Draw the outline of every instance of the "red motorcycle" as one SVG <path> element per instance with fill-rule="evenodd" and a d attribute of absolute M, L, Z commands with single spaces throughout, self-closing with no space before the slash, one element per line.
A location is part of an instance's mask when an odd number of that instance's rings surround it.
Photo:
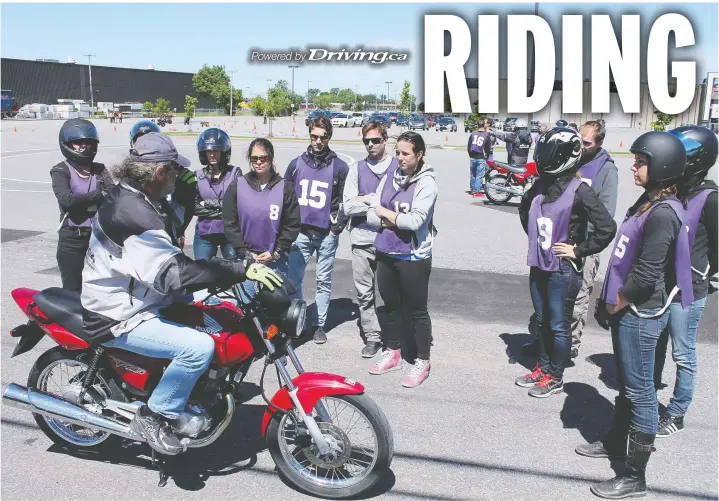
<path fill-rule="evenodd" d="M 489 167 L 485 179 L 485 193 L 488 199 L 495 203 L 506 203 L 513 197 L 521 197 L 538 179 L 538 174 L 535 162 L 529 162 L 524 166 L 514 166 L 494 160 L 487 160 Z"/>
<path fill-rule="evenodd" d="M 247 300 L 240 284 L 221 291 L 214 291 L 203 300 L 190 305 L 174 305 L 162 311 L 164 317 L 207 333 L 215 342 L 216 352 L 210 368 L 195 385 L 184 414 L 171 426 L 186 448 L 206 447 L 218 439 L 230 423 L 236 408 L 234 396 L 253 362 L 262 360 L 264 364 L 260 381 L 261 394 L 268 406 L 260 427 L 270 453 L 281 475 L 302 492 L 335 500 L 360 495 L 374 486 L 389 468 L 393 457 L 393 436 L 388 420 L 360 383 L 344 377 L 325 373 L 305 372 L 290 342 L 303 331 L 306 309 L 304 301 L 290 299 L 291 285 L 284 286 L 271 293 L 263 288 L 254 299 Z M 32 412 L 39 427 L 54 442 L 68 449 L 104 449 L 124 440 L 143 442 L 144 438 L 131 431 L 129 424 L 138 409 L 146 402 L 170 361 L 146 357 L 122 350 L 95 345 L 84 333 L 79 293 L 51 287 L 42 291 L 20 288 L 12 291 L 13 299 L 29 319 L 27 323 L 13 328 L 11 335 L 19 340 L 12 357 L 28 352 L 47 334 L 59 345 L 43 353 L 32 367 L 26 387 L 11 383 L 3 393 L 3 403 Z M 276 366 L 280 388 L 270 401 L 265 394 L 264 379 L 268 365 Z M 288 356 L 298 375 L 293 379 L 285 366 Z M 158 462 L 161 486 L 167 482 L 162 463 Z"/>

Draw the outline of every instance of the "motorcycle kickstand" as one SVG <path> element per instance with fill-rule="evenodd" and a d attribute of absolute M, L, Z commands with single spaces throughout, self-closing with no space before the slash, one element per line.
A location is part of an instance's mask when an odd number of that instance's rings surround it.
<path fill-rule="evenodd" d="M 153 464 L 157 469 L 159 474 L 159 480 L 158 487 L 163 487 L 167 484 L 168 476 L 165 466 L 166 466 L 163 460 L 157 457 L 156 451 L 151 447 L 151 456 Z"/>

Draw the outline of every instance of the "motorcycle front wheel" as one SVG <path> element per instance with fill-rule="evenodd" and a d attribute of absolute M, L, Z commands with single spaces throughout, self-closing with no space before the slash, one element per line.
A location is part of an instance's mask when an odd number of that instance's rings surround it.
<path fill-rule="evenodd" d="M 331 452 L 326 455 L 321 455 L 302 422 L 297 425 L 287 414 L 272 420 L 267 431 L 268 449 L 281 475 L 300 490 L 313 495 L 330 499 L 343 499 L 365 493 L 374 487 L 389 469 L 393 456 L 393 437 L 389 423 L 383 412 L 371 398 L 365 395 L 344 395 L 321 398 L 329 417 L 329 422 L 320 421 L 314 413 L 319 427 L 330 446 Z"/>
<path fill-rule="evenodd" d="M 493 189 L 488 186 L 485 186 L 485 194 L 489 200 L 495 203 L 505 203 L 511 199 L 513 195 L 509 193 Z M 489 176 L 486 183 L 509 188 L 511 187 L 507 175 L 497 173 Z"/>

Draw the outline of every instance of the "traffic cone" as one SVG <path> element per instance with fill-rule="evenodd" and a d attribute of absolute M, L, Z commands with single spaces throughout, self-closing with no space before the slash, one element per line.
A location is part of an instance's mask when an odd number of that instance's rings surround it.
<path fill-rule="evenodd" d="M 114 130 L 115 132 L 117 130 L 115 125 Z"/>
<path fill-rule="evenodd" d="M 256 132 L 257 127 L 256 126 L 256 122 L 254 122 L 253 125 L 253 132 Z"/>
<path fill-rule="evenodd" d="M 445 138 L 445 142 L 448 142 L 448 137 L 446 134 Z"/>
<path fill-rule="evenodd" d="M 15 126 L 13 132 L 17 132 L 17 128 Z"/>
<path fill-rule="evenodd" d="M 623 148 L 623 141 L 624 140 L 620 141 L 620 148 Z"/>

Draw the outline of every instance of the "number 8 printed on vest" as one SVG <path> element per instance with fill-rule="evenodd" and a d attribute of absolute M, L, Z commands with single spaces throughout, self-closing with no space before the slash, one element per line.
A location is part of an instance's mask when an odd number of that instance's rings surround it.
<path fill-rule="evenodd" d="M 540 245 L 542 249 L 547 250 L 551 248 L 552 242 L 552 238 L 553 224 L 551 218 L 541 217 L 536 219 L 537 226 L 538 230 L 538 237 Z"/>
<path fill-rule="evenodd" d="M 269 218 L 274 221 L 278 220 L 279 216 L 280 207 L 277 205 L 273 204 L 269 206 Z"/>
<path fill-rule="evenodd" d="M 309 192 L 309 199 L 308 196 L 308 186 L 311 180 L 307 179 L 303 179 L 298 182 L 302 188 L 302 192 L 301 196 L 298 200 L 299 205 L 308 206 L 319 209 L 323 208 L 326 204 L 327 196 L 325 191 L 329 188 L 329 184 L 322 181 L 313 180 Z M 326 190 L 321 192 L 320 188 Z"/>

